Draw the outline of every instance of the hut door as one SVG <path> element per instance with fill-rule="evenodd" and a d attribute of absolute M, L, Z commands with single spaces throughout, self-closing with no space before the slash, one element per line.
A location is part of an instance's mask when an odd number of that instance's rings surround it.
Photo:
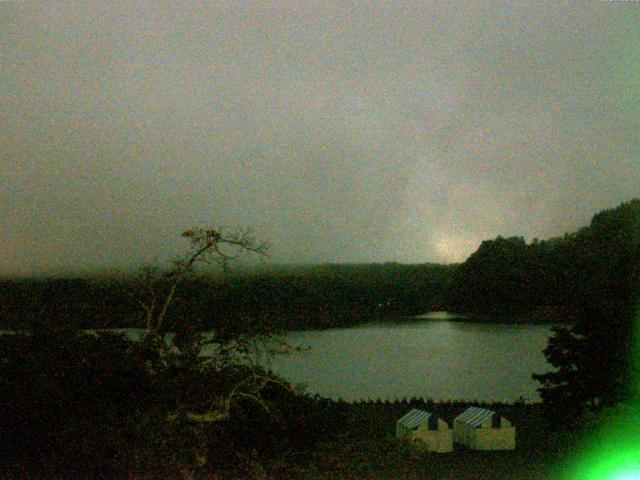
<path fill-rule="evenodd" d="M 495 412 L 492 416 L 492 428 L 497 429 L 501 428 L 501 418 L 500 414 L 496 413 Z"/>
<path fill-rule="evenodd" d="M 437 431 L 438 429 L 438 418 L 433 414 L 431 414 L 428 419 L 428 430 L 431 431 Z"/>

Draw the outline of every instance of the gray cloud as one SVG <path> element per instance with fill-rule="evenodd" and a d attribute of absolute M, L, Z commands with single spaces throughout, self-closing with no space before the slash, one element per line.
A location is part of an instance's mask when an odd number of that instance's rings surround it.
<path fill-rule="evenodd" d="M 252 226 L 258 235 L 272 241 L 272 259 L 279 262 L 400 261 L 462 261 L 482 240 L 499 234 L 546 238 L 585 225 L 593 213 L 640 194 L 640 41 L 640 9 L 631 2 L 595 2 L 565 5 L 544 3 L 310 2 L 279 1 L 250 3 L 58 3 L 8 2 L 0 5 L 3 80 L 0 84 L 0 179 L 0 272 L 29 274 L 49 271 L 132 266 L 180 248 L 179 231 L 197 224 Z"/>

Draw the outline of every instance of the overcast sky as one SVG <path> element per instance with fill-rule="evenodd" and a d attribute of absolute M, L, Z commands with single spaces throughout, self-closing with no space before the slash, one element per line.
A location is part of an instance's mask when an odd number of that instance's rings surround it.
<path fill-rule="evenodd" d="M 587 224 L 594 213 L 640 195 L 640 3 L 617 1 L 562 2 L 348 2 L 68 2 L 0 2 L 0 202 L 0 274 L 36 274 L 96 268 L 127 268 L 184 248 L 178 233 L 194 225 L 248 226 L 271 243 L 272 262 L 451 262 L 464 260 L 484 239 L 521 234 L 528 240 L 559 235 Z"/>

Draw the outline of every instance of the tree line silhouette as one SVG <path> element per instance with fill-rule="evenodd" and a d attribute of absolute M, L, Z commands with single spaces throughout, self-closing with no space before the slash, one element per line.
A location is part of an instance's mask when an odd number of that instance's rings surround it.
<path fill-rule="evenodd" d="M 380 264 L 343 264 L 273 268 L 255 272 L 199 276 L 184 282 L 171 308 L 174 316 L 190 316 L 200 318 L 206 328 L 221 328 L 229 323 L 263 320 L 286 330 L 351 326 L 359 323 L 444 309 L 467 313 L 486 322 L 511 321 L 570 322 L 600 314 L 603 307 L 614 316 L 626 308 L 637 271 L 638 219 L 640 200 L 636 199 L 594 216 L 589 226 L 561 237 L 527 243 L 523 237 L 500 237 L 486 241 L 462 264 L 453 265 L 384 263 Z M 84 328 L 140 327 L 139 295 L 145 286 L 140 276 L 130 275 L 110 278 L 3 279 L 0 283 L 0 328 L 11 329 L 39 322 L 55 322 L 62 318 L 71 319 Z"/>
<path fill-rule="evenodd" d="M 211 274 L 185 280 L 171 307 L 171 315 L 175 318 L 186 316 L 199 318 L 207 329 L 223 328 L 231 323 L 264 321 L 286 330 L 350 326 L 375 319 L 419 314 L 429 310 L 445 308 L 445 291 L 453 267 L 427 264 L 414 265 L 388 264 L 326 265 L 307 267 L 290 267 L 251 273 Z M 146 287 L 139 276 L 96 279 L 82 278 L 56 279 L 5 279 L 0 284 L 0 328 L 16 329 L 39 322 L 50 323 L 60 322 L 60 318 L 72 319 L 83 328 L 141 327 L 141 311 L 138 299 Z"/>

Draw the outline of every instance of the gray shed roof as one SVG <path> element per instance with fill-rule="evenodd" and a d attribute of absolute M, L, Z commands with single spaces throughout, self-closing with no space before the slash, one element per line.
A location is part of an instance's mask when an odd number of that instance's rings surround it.
<path fill-rule="evenodd" d="M 490 410 L 477 407 L 470 407 L 457 417 L 455 418 L 455 422 L 456 421 L 470 425 L 473 427 L 477 427 L 481 425 L 483 421 L 495 414 L 496 413 Z"/>
<path fill-rule="evenodd" d="M 406 428 L 411 429 L 415 428 L 422 423 L 428 420 L 432 413 L 422 410 L 417 409 L 413 409 L 399 419 L 397 422 L 398 423 Z"/>

